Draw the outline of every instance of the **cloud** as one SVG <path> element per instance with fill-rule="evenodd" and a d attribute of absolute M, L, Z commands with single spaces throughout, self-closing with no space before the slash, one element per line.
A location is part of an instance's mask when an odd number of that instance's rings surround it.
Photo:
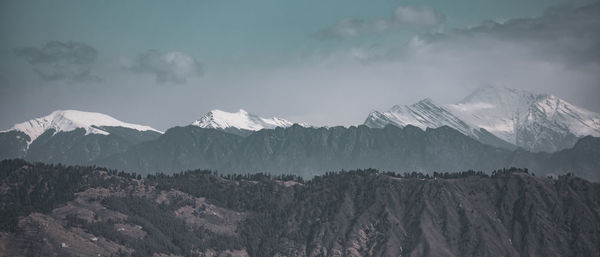
<path fill-rule="evenodd" d="M 409 6 L 399 6 L 394 12 L 394 22 L 402 25 L 423 27 L 436 26 L 444 22 L 445 20 L 445 16 L 431 7 L 427 7 L 413 8 Z"/>
<path fill-rule="evenodd" d="M 362 82 L 369 85 L 369 89 L 359 92 L 365 95 L 371 91 L 382 92 L 379 101 L 391 104 L 400 103 L 409 103 L 419 99 L 409 99 L 409 96 L 431 97 L 441 102 L 452 103 L 479 87 L 487 85 L 495 85 L 557 95 L 577 105 L 596 111 L 600 110 L 600 101 L 596 100 L 600 92 L 600 20 L 600 3 L 583 6 L 554 8 L 535 18 L 513 19 L 502 22 L 485 22 L 475 27 L 452 30 L 447 30 L 443 33 L 424 33 L 401 45 L 394 45 L 383 42 L 366 46 L 356 45 L 339 49 L 323 59 L 331 66 L 338 63 L 349 63 L 347 70 L 339 71 L 337 76 L 353 76 L 346 85 L 362 79 L 356 76 L 362 70 L 369 71 Z M 380 81 L 374 83 L 367 78 L 375 78 Z M 389 96 L 396 98 L 391 100 L 385 98 Z M 377 91 L 376 87 L 386 88 Z"/>
<path fill-rule="evenodd" d="M 321 38 L 348 38 L 353 37 L 364 34 L 368 32 L 372 29 L 370 23 L 361 19 L 344 19 L 337 22 L 330 27 L 320 32 Z"/>
<path fill-rule="evenodd" d="M 53 41 L 46 43 L 42 48 L 30 47 L 15 49 L 15 54 L 19 57 L 24 58 L 29 64 L 33 66 L 34 70 L 42 79 L 50 81 L 56 80 L 79 81 L 99 81 L 98 77 L 92 75 L 91 66 L 97 58 L 98 54 L 97 50 L 91 46 L 84 43 L 71 41 L 67 42 Z"/>
<path fill-rule="evenodd" d="M 534 57 L 552 62 L 561 62 L 566 65 L 573 66 L 592 64 L 600 64 L 600 26 L 600 2 L 579 7 L 562 6 L 549 9 L 542 17 L 522 19 L 514 19 L 501 23 L 490 21 L 485 22 L 479 26 L 455 31 L 448 34 L 431 35 L 425 38 L 432 43 L 448 41 L 473 40 L 487 39 L 505 43 L 519 44 L 523 47 L 530 49 Z"/>
<path fill-rule="evenodd" d="M 381 18 L 367 21 L 367 20 L 353 18 L 340 20 L 326 29 L 321 30 L 318 34 L 321 39 L 345 39 L 369 34 L 385 32 L 396 29 L 409 28 L 425 29 L 438 26 L 445 21 L 445 16 L 431 7 L 420 7 L 416 8 L 408 6 L 400 6 L 396 8 L 391 17 Z"/>
<path fill-rule="evenodd" d="M 401 61 L 410 56 L 414 57 L 425 52 L 435 53 L 441 56 L 460 52 L 464 55 L 463 59 L 481 57 L 477 54 L 489 55 L 500 52 L 505 56 L 516 61 L 526 57 L 532 60 L 565 65 L 569 67 L 577 67 L 583 65 L 600 65 L 600 11 L 600 2 L 579 7 L 563 6 L 551 8 L 540 17 L 530 18 L 511 19 L 503 22 L 485 21 L 474 27 L 450 30 L 443 32 L 426 33 L 415 36 L 405 45 L 390 48 L 386 51 L 371 51 L 372 54 L 363 53 L 361 60 L 392 60 Z M 493 58 L 485 61 L 494 62 Z"/>
<path fill-rule="evenodd" d="M 132 64 L 126 65 L 131 70 L 138 73 L 154 74 L 157 82 L 161 83 L 170 82 L 180 84 L 186 83 L 188 78 L 202 75 L 202 68 L 200 63 L 198 63 L 196 59 L 186 53 L 174 51 L 167 52 L 163 52 L 156 50 L 148 50 L 139 54 Z"/>

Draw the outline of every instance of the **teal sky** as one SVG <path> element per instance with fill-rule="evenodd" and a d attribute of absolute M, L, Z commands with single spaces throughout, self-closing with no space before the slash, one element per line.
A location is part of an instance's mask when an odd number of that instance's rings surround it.
<path fill-rule="evenodd" d="M 47 114 L 56 109 L 75 109 L 107 113 L 125 121 L 147 124 L 162 129 L 175 125 L 185 125 L 214 108 L 234 111 L 241 108 L 263 116 L 277 116 L 318 125 L 359 124 L 371 109 L 386 109 L 395 104 L 409 104 L 426 96 L 443 103 L 456 101 L 473 89 L 486 84 L 494 84 L 556 94 L 576 104 L 598 111 L 600 107 L 585 96 L 597 91 L 596 60 L 582 68 L 569 68 L 567 61 L 545 58 L 524 61 L 523 56 L 539 56 L 534 50 L 522 49 L 514 50 L 512 45 L 521 45 L 511 36 L 492 36 L 494 42 L 506 42 L 493 49 L 505 49 L 514 60 L 501 53 L 503 65 L 539 65 L 531 69 L 540 79 L 525 77 L 518 69 L 507 71 L 493 67 L 484 71 L 478 69 L 476 79 L 463 78 L 481 66 L 477 64 L 488 52 L 481 38 L 473 39 L 473 56 L 461 52 L 457 42 L 431 42 L 436 48 L 402 49 L 431 33 L 453 34 L 457 31 L 479 26 L 488 19 L 502 23 L 518 18 L 535 19 L 544 16 L 549 7 L 580 6 L 589 3 L 557 0 L 462 0 L 400 1 L 384 0 L 356 1 L 324 0 L 284 1 L 278 0 L 220 1 L 0 1 L 0 101 L 0 127 L 5 128 L 15 123 Z M 53 41 L 81 43 L 95 50 L 98 55 L 90 62 L 79 68 L 80 63 L 71 59 L 34 62 L 31 52 L 18 51 L 28 47 L 38 49 Z M 443 17 L 433 25 L 398 24 L 393 13 L 400 6 L 420 10 L 433 10 Z M 142 55 L 153 48 L 157 56 L 175 51 L 193 59 L 191 66 L 166 67 L 143 63 Z M 364 34 L 345 38 L 326 38 L 323 31 L 346 19 L 362 20 Z M 378 31 L 371 28 L 377 20 L 387 21 L 393 29 Z M 575 92 L 560 87 L 559 83 L 580 83 Z M 61 78 L 41 78 L 40 68 Z M 561 74 L 561 81 L 544 75 Z M 445 62 L 453 69 L 435 66 Z M 539 86 L 549 81 L 555 81 L 552 86 Z M 504 73 L 520 79 L 507 80 Z"/>
<path fill-rule="evenodd" d="M 551 0 L 507 0 L 503 1 L 479 0 L 396 1 L 368 0 L 351 1 L 333 0 L 284 1 L 278 0 L 236 1 L 59 1 L 2 1 L 0 28 L 5 36 L 1 46 L 6 50 L 27 45 L 40 45 L 50 40 L 69 40 L 85 42 L 103 52 L 103 57 L 126 56 L 142 49 L 175 49 L 192 54 L 204 62 L 222 65 L 254 64 L 258 61 L 273 60 L 285 61 L 290 57 L 298 58 L 307 52 L 340 46 L 340 42 L 323 42 L 314 39 L 313 34 L 338 20 L 346 18 L 362 18 L 367 19 L 391 16 L 394 8 L 400 5 L 417 6 L 430 6 L 447 15 L 447 28 L 457 28 L 476 25 L 485 20 L 502 20 L 513 18 L 539 16 L 546 8 L 567 1 Z M 376 38 L 356 39 L 354 43 L 371 44 L 389 40 L 395 43 L 406 41 L 411 35 L 380 35 Z M 342 45 L 350 44 L 344 41 Z"/>

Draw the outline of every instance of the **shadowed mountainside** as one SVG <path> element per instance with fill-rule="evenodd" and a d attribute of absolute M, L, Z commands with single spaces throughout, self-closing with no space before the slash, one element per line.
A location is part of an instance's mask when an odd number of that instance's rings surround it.
<path fill-rule="evenodd" d="M 498 168 L 514 166 L 528 168 L 539 175 L 573 173 L 584 178 L 596 181 L 600 180 L 600 141 L 593 137 L 584 137 L 573 148 L 554 153 L 533 153 L 520 149 L 512 151 L 484 144 L 446 126 L 434 129 L 423 130 L 410 125 L 403 128 L 389 125 L 382 129 L 375 129 L 364 126 L 353 127 L 311 128 L 295 125 L 288 128 L 280 128 L 256 131 L 245 138 L 218 130 L 200 128 L 195 126 L 177 127 L 168 130 L 156 140 L 149 141 L 133 146 L 127 150 L 89 163 L 120 169 L 139 172 L 145 174 L 157 172 L 170 172 L 197 168 L 217 170 L 223 173 L 264 172 L 275 174 L 293 174 L 309 178 L 327 171 L 346 169 L 369 168 L 393 171 L 414 171 L 430 173 L 436 171 L 451 172 L 471 169 L 478 170 L 490 170 Z"/>

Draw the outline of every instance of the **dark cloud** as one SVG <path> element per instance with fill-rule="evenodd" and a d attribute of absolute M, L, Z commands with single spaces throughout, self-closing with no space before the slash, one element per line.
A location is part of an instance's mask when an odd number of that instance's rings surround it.
<path fill-rule="evenodd" d="M 445 34 L 432 34 L 421 38 L 434 43 L 439 42 L 466 39 L 479 39 L 483 38 L 519 44 L 530 49 L 538 57 L 552 61 L 563 62 L 568 65 L 596 64 L 600 63 L 600 3 L 578 7 L 562 6 L 549 9 L 542 17 L 522 19 L 514 19 L 501 23 L 490 21 L 485 22 L 479 26 L 471 28 L 458 30 Z"/>
<path fill-rule="evenodd" d="M 170 82 L 179 84 L 186 83 L 188 78 L 202 75 L 202 68 L 200 63 L 194 58 L 186 53 L 174 51 L 168 52 L 163 52 L 156 50 L 147 50 L 137 56 L 133 63 L 128 68 L 133 71 L 139 73 L 146 73 L 155 75 L 157 82 L 161 83 Z"/>
<path fill-rule="evenodd" d="M 420 7 L 416 8 L 408 6 L 399 6 L 394 11 L 391 17 L 375 19 L 369 21 L 355 18 L 349 19 L 344 19 L 337 22 L 331 26 L 323 30 L 318 33 L 319 37 L 323 39 L 342 39 L 375 33 L 389 31 L 394 29 L 409 28 L 416 28 L 421 29 L 435 27 L 441 25 L 445 20 L 445 15 L 430 7 Z"/>
<path fill-rule="evenodd" d="M 98 54 L 97 50 L 91 46 L 84 43 L 68 41 L 70 42 L 50 41 L 40 48 L 32 47 L 27 47 L 15 49 L 15 54 L 19 57 L 24 58 L 34 69 L 37 74 L 44 80 L 95 81 L 100 79 L 92 74 L 91 66 L 97 58 Z"/>
<path fill-rule="evenodd" d="M 431 97 L 447 103 L 454 102 L 475 89 L 485 85 L 493 85 L 557 95 L 579 106 L 596 111 L 600 110 L 600 103 L 597 99 L 600 93 L 600 3 L 576 7 L 564 6 L 553 8 L 537 18 L 513 19 L 503 22 L 489 21 L 474 27 L 447 31 L 443 33 L 428 33 L 415 36 L 405 44 L 395 46 L 381 45 L 376 48 L 356 46 L 341 53 L 362 65 L 357 70 L 364 67 L 379 71 L 391 70 L 390 74 L 381 74 L 380 77 L 385 77 L 403 91 L 424 97 Z M 349 76 L 358 71 L 345 71 L 340 73 Z"/>

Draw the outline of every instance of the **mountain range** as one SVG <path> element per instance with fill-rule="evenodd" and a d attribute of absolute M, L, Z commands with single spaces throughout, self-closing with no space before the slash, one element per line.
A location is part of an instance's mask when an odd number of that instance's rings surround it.
<path fill-rule="evenodd" d="M 35 161 L 84 165 L 98 165 L 142 173 L 166 172 L 170 173 L 188 169 L 207 168 L 225 173 L 240 172 L 267 172 L 275 174 L 292 173 L 306 177 L 317 175 L 329 170 L 364 168 L 375 168 L 383 170 L 431 172 L 435 171 L 484 170 L 513 166 L 527 168 L 541 175 L 571 172 L 588 179 L 600 180 L 600 143 L 598 139 L 598 115 L 567 103 L 563 100 L 549 95 L 537 95 L 517 90 L 489 87 L 478 90 L 458 103 L 450 105 L 438 105 L 428 98 L 410 106 L 394 106 L 389 112 L 372 112 L 363 125 L 346 127 L 310 127 L 305 124 L 296 124 L 280 118 L 264 118 L 241 110 L 235 113 L 214 110 L 187 126 L 170 128 L 164 133 L 147 126 L 126 123 L 103 114 L 77 111 L 56 111 L 47 116 L 18 124 L 0 134 L 0 159 L 19 158 Z"/>
<path fill-rule="evenodd" d="M 217 170 L 222 173 L 265 172 L 276 174 L 294 174 L 306 177 L 322 174 L 329 170 L 364 168 L 406 172 L 417 171 L 429 173 L 436 171 L 483 170 L 514 166 L 527 168 L 540 175 L 562 174 L 568 172 L 593 180 L 600 180 L 600 138 L 588 136 L 581 139 L 571 148 L 552 153 L 533 153 L 523 149 L 509 150 L 481 143 L 447 126 L 423 130 L 409 125 L 403 128 L 389 125 L 382 129 L 370 128 L 362 125 L 357 127 L 307 128 L 297 125 L 286 128 L 278 128 L 271 130 L 261 130 L 245 137 L 217 130 L 200 128 L 195 126 L 177 127 L 168 130 L 158 138 L 133 146 L 126 151 L 95 160 L 94 164 L 142 173 L 167 172 L 200 168 Z"/>
<path fill-rule="evenodd" d="M 546 94 L 536 94 L 521 90 L 499 87 L 485 87 L 477 90 L 455 104 L 442 105 L 436 104 L 428 98 L 412 105 L 406 106 L 396 105 L 386 112 L 375 111 L 369 114 L 364 124 L 374 128 L 381 128 L 388 124 L 399 126 L 413 125 L 422 128 L 434 128 L 442 126 L 449 126 L 466 135 L 485 143 L 510 149 L 512 145 L 536 152 L 543 151 L 552 152 L 572 147 L 580 137 L 590 135 L 596 137 L 600 136 L 600 114 L 589 111 L 571 104 L 555 96 Z"/>

